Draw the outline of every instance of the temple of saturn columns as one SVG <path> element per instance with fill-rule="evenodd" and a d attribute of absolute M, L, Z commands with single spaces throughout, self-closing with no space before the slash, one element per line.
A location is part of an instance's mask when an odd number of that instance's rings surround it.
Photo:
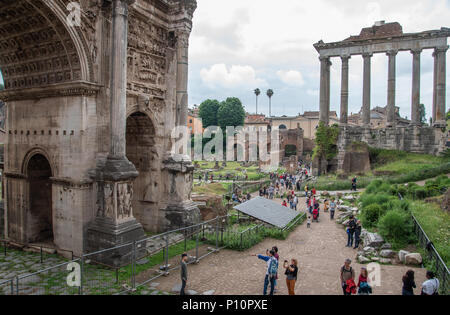
<path fill-rule="evenodd" d="M 190 198 L 194 169 L 189 157 L 173 153 L 171 133 L 176 125 L 187 125 L 188 48 L 193 15 L 197 5 L 195 0 L 80 0 L 80 22 L 68 20 L 70 0 L 2 0 L 0 4 L 0 68 L 4 76 L 5 88 L 0 94 L 7 107 L 4 176 L 5 222 L 4 233 L 7 239 L 20 245 L 44 243 L 62 250 L 72 251 L 77 255 L 146 237 L 144 231 L 159 232 L 195 223 L 200 220 L 200 212 Z"/>
<path fill-rule="evenodd" d="M 447 39 L 450 35 L 450 28 L 445 28 L 417 33 L 403 33 L 402 26 L 398 23 L 377 22 L 373 27 L 364 28 L 358 36 L 352 36 L 342 42 L 326 43 L 320 41 L 313 45 L 320 55 L 321 68 L 320 73 L 320 121 L 329 125 L 330 97 L 330 76 L 331 58 L 336 57 L 341 59 L 342 65 L 340 119 L 340 134 L 338 142 L 338 170 L 342 170 L 345 157 L 345 152 L 349 144 L 356 142 L 366 142 L 372 147 L 388 149 L 396 149 L 412 152 L 437 154 L 445 150 L 446 130 L 445 116 L 446 112 L 446 53 L 448 49 Z M 388 62 L 387 120 L 385 129 L 372 129 L 370 123 L 371 99 L 371 60 L 373 55 L 379 53 L 387 54 Z M 395 109 L 396 103 L 396 57 L 399 51 L 410 51 L 413 66 L 412 77 L 411 116 L 411 124 L 407 127 L 396 127 Z M 422 126 L 419 113 L 420 99 L 421 67 L 421 52 L 426 49 L 434 49 L 434 83 L 432 119 L 432 126 Z M 363 56 L 363 88 L 362 111 L 362 126 L 348 126 L 349 65 L 349 59 L 356 56 Z"/>

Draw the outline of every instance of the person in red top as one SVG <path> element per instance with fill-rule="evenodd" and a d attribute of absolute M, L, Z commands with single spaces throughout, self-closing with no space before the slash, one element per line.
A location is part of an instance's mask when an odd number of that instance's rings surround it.
<path fill-rule="evenodd" d="M 358 295 L 368 295 L 373 291 L 368 283 L 368 272 L 366 267 L 362 267 L 361 270 L 359 278 L 357 287 L 359 288 L 358 293 Z"/>
<path fill-rule="evenodd" d="M 287 207 L 287 203 L 285 199 L 284 201 L 283 199 L 282 206 Z"/>
<path fill-rule="evenodd" d="M 312 195 L 314 195 L 315 196 L 317 191 L 316 190 L 314 186 L 312 190 Z"/>

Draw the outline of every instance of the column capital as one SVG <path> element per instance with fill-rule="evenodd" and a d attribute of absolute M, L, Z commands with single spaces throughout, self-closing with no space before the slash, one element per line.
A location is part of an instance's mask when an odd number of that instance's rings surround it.
<path fill-rule="evenodd" d="M 450 46 L 443 46 L 441 47 L 435 47 L 434 51 L 433 56 L 438 53 L 446 53 L 448 51 L 449 47 Z"/>
<path fill-rule="evenodd" d="M 191 33 L 191 31 L 183 28 L 184 29 L 180 29 L 176 30 L 177 42 L 177 46 L 180 48 L 188 48 L 189 46 L 189 40 Z"/>
<path fill-rule="evenodd" d="M 398 54 L 398 50 L 388 50 L 386 53 L 387 56 L 392 57 L 390 56 L 394 57 Z"/>
<path fill-rule="evenodd" d="M 135 3 L 135 0 L 113 0 L 113 14 L 115 15 L 119 15 L 128 16 L 128 6 L 129 6 Z"/>
<path fill-rule="evenodd" d="M 421 48 L 414 48 L 416 49 L 411 49 L 411 54 L 416 55 L 420 55 L 422 53 L 423 49 Z"/>
<path fill-rule="evenodd" d="M 371 52 L 366 52 L 362 54 L 362 57 L 365 58 L 369 58 L 373 57 L 373 53 Z"/>
<path fill-rule="evenodd" d="M 321 62 L 326 62 L 324 63 L 328 66 L 331 66 L 332 64 L 331 60 L 330 62 L 330 57 L 320 56 L 319 59 Z"/>
<path fill-rule="evenodd" d="M 347 60 L 351 59 L 351 55 L 341 55 L 340 57 L 342 61 L 349 61 Z"/>

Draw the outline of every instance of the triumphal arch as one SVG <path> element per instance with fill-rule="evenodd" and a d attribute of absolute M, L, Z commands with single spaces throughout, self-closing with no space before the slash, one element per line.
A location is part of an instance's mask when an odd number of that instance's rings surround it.
<path fill-rule="evenodd" d="M 416 33 L 404 33 L 401 25 L 397 22 L 387 23 L 381 21 L 370 27 L 362 29 L 359 35 L 352 36 L 340 42 L 326 43 L 320 41 L 313 45 L 318 52 L 321 66 L 320 75 L 320 121 L 329 124 L 330 100 L 330 70 L 332 58 L 340 58 L 342 67 L 341 78 L 340 132 L 338 143 L 338 169 L 342 170 L 345 162 L 347 147 L 355 142 L 365 142 L 374 147 L 386 149 L 395 149 L 420 153 L 438 154 L 444 150 L 447 138 L 446 125 L 446 53 L 448 49 L 447 39 L 450 35 L 450 29 L 443 27 L 437 30 L 433 30 Z M 388 60 L 386 128 L 371 129 L 371 61 L 374 54 L 385 54 Z M 396 57 L 399 52 L 411 52 L 412 68 L 411 122 L 409 126 L 396 126 Z M 349 76 L 349 59 L 359 56 L 363 58 L 363 93 L 361 114 L 362 118 L 362 126 L 352 126 L 348 124 Z M 420 120 L 421 54 L 425 50 L 433 50 L 434 64 L 434 69 L 432 122 L 431 126 L 424 126 Z"/>
<path fill-rule="evenodd" d="M 58 248 L 73 251 L 78 254 L 145 237 L 144 230 L 155 232 L 196 223 L 200 218 L 199 210 L 190 199 L 193 166 L 188 157 L 171 153 L 172 144 L 171 131 L 176 125 L 187 125 L 188 44 L 196 0 L 83 0 L 79 1 L 59 0 L 1 0 L 0 5 L 0 68 L 3 74 L 5 87 L 0 96 L 7 106 L 4 179 L 5 217 L 5 234 L 7 239 L 20 244 L 51 242 Z M 77 6 L 80 14 L 77 18 Z"/>

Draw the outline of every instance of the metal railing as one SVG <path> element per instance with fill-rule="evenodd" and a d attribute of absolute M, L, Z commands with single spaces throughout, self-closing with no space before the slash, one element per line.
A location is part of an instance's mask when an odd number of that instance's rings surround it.
<path fill-rule="evenodd" d="M 79 266 L 80 262 L 80 258 L 72 261 L 61 263 L 57 265 L 32 273 L 21 275 L 13 279 L 14 285 L 13 293 L 17 295 L 76 295 L 81 294 L 80 290 L 81 286 L 72 286 L 68 284 L 68 279 L 73 271 L 73 266 Z M 76 276 L 74 273 L 74 277 L 76 280 Z"/>
<path fill-rule="evenodd" d="M 10 295 L 14 294 L 14 288 L 13 279 L 8 279 L 10 280 L 6 280 L 0 281 L 0 295 Z"/>
<path fill-rule="evenodd" d="M 240 231 L 229 223 L 236 214 L 216 218 L 191 226 L 181 228 L 133 242 L 83 255 L 79 257 L 39 271 L 21 275 L 14 278 L 0 282 L 0 294 L 29 295 L 109 295 L 132 294 L 160 277 L 165 276 L 181 267 L 180 254 L 188 253 L 188 264 L 197 264 L 203 259 L 225 248 L 236 249 L 243 248 L 243 243 L 247 238 L 256 237 L 260 242 L 263 237 L 259 231 L 265 224 L 259 224 Z M 293 222 L 294 226 L 298 220 Z"/>
<path fill-rule="evenodd" d="M 56 257 L 58 252 L 60 254 L 63 253 L 67 253 L 71 260 L 74 260 L 75 257 L 73 251 L 58 248 L 43 244 L 30 244 L 26 247 L 30 252 L 39 253 L 40 257 L 40 263 L 44 263 L 45 260 L 52 257 Z M 10 240 L 0 239 L 1 248 L 0 255 L 7 256 L 8 252 L 8 248 L 17 246 L 17 243 L 9 241 Z M 55 253 L 48 253 L 52 251 Z"/>
<path fill-rule="evenodd" d="M 450 293 L 450 273 L 448 268 L 431 241 L 413 214 L 412 216 L 414 227 L 414 231 L 418 237 L 419 244 L 424 248 L 432 266 L 432 268 L 440 282 L 440 291 L 442 294 L 449 295 Z"/>
<path fill-rule="evenodd" d="M 284 228 L 282 229 L 283 233 L 285 231 L 289 231 L 294 227 L 301 222 L 303 222 L 306 217 L 306 213 L 302 213 L 293 221 Z"/>

